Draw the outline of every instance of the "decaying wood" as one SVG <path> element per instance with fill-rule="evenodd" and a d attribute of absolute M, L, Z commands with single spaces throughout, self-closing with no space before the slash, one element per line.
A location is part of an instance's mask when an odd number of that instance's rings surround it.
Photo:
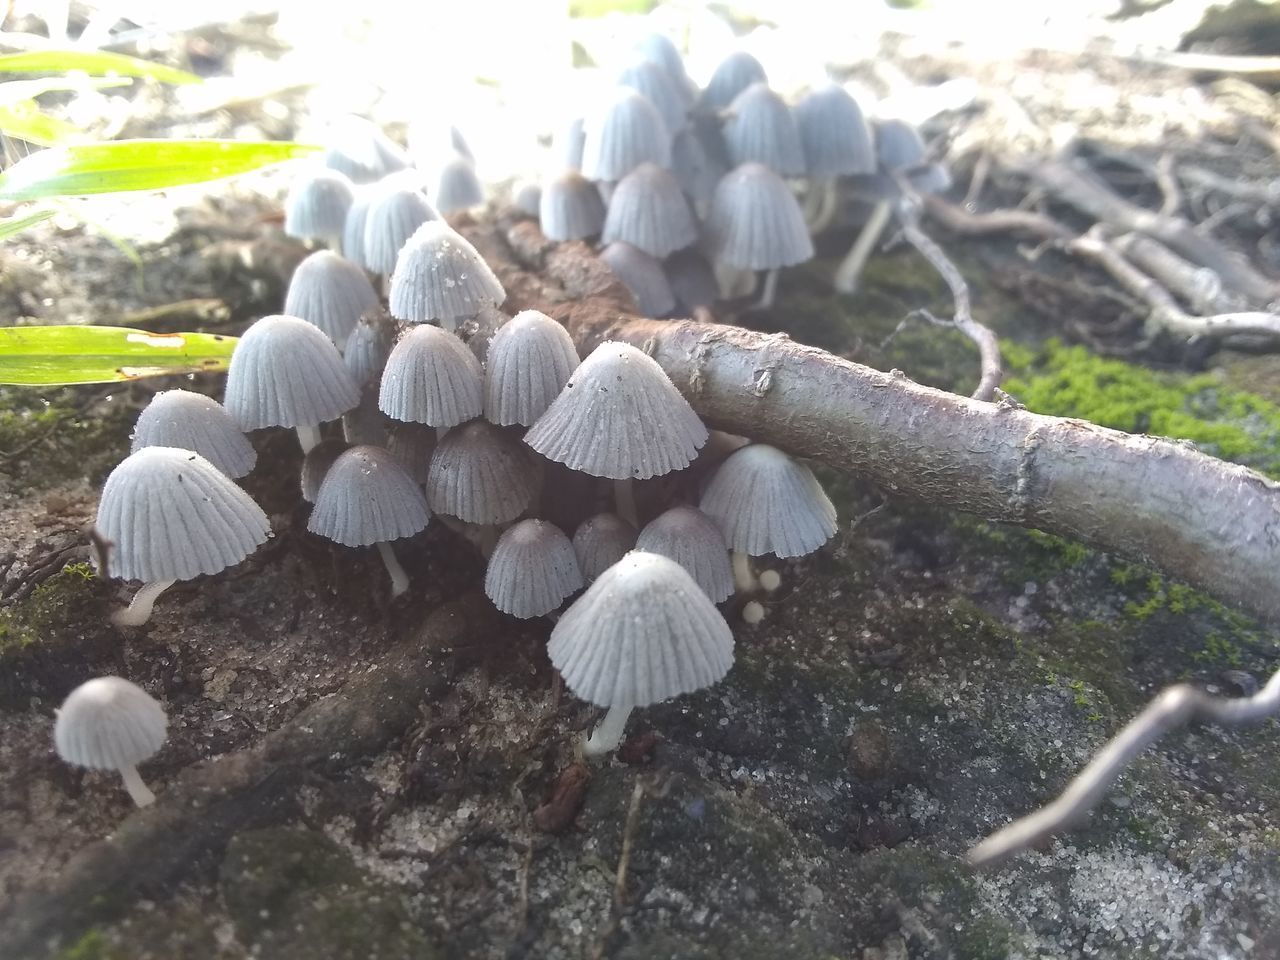
<path fill-rule="evenodd" d="M 709 425 L 760 440 L 868 479 L 887 491 L 1000 521 L 1046 530 L 1151 565 L 1273 621 L 1280 620 L 1280 591 L 1276 591 L 1274 570 L 1280 551 L 1280 486 L 1252 471 L 1203 455 L 1185 443 L 1123 433 L 1081 421 L 1038 415 L 1007 404 L 983 403 L 916 384 L 899 373 L 875 371 L 789 339 L 730 326 L 637 317 L 632 299 L 584 244 L 550 245 L 531 222 L 518 222 L 505 231 L 491 223 L 463 227 L 513 295 L 512 309 L 539 308 L 565 323 L 584 356 L 604 339 L 625 340 L 650 352 Z"/>

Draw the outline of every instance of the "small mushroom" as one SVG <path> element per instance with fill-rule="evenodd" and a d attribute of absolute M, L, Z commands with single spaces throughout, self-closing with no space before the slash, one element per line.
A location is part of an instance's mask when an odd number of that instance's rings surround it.
<path fill-rule="evenodd" d="M 653 257 L 660 259 L 675 251 L 691 245 L 697 240 L 697 228 L 691 210 L 676 178 L 670 171 L 651 163 L 643 163 L 627 174 L 618 184 L 611 198 L 602 232 L 601 242 L 608 245 L 618 241 L 629 243 Z"/>
<path fill-rule="evenodd" d="M 617 562 L 636 546 L 637 533 L 635 527 L 614 513 L 600 513 L 583 521 L 575 532 L 572 541 L 579 564 L 587 583 L 593 582 L 607 569 Z"/>
<path fill-rule="evenodd" d="M 805 213 L 812 233 L 817 234 L 826 228 L 834 217 L 837 206 L 836 179 L 841 176 L 861 176 L 875 173 L 876 153 L 872 131 L 857 101 L 839 84 L 828 83 L 806 94 L 792 110 L 801 139 L 810 186 Z"/>
<path fill-rule="evenodd" d="M 340 351 L 344 350 L 348 339 L 363 313 L 379 308 L 379 298 L 365 273 L 359 266 L 331 251 L 324 250 L 311 254 L 296 268 L 290 281 L 284 306 L 284 313 L 307 321 L 322 330 L 333 341 Z"/>
<path fill-rule="evenodd" d="M 54 732 L 55 747 L 59 756 L 68 763 L 86 768 L 118 771 L 129 794 L 139 808 L 155 802 L 155 796 L 139 775 L 136 766 L 156 754 L 166 739 L 167 717 L 161 705 L 136 684 L 114 675 L 90 680 L 72 690 L 58 710 Z"/>
<path fill-rule="evenodd" d="M 317 166 L 309 169 L 293 181 L 285 201 L 285 234 L 302 239 L 314 239 L 340 251 L 346 217 L 354 199 L 354 186 L 345 175 L 335 170 Z"/>
<path fill-rule="evenodd" d="M 648 98 L 630 88 L 619 88 L 605 106 L 585 121 L 581 172 L 588 180 L 616 182 L 641 163 L 652 162 L 664 167 L 670 164 L 671 133 L 667 128 L 659 111 Z"/>
<path fill-rule="evenodd" d="M 719 295 L 718 283 L 713 269 L 704 256 L 693 248 L 674 253 L 663 262 L 663 269 L 682 316 L 691 315 L 700 308 L 709 309 L 715 305 Z"/>
<path fill-rule="evenodd" d="M 541 230 L 547 238 L 560 242 L 587 238 L 599 234 L 604 224 L 606 213 L 604 204 L 595 185 L 574 170 L 568 170 L 546 183 L 542 189 L 539 206 L 539 221 Z"/>
<path fill-rule="evenodd" d="M 236 479 L 249 473 L 256 463 L 256 452 L 232 417 L 223 406 L 205 395 L 178 389 L 156 393 L 139 416 L 132 437 L 131 453 L 150 446 L 177 447 L 199 453 L 230 478 Z"/>
<path fill-rule="evenodd" d="M 647 98 L 657 109 L 669 133 L 673 134 L 686 126 L 688 102 L 685 95 L 678 89 L 662 66 L 641 58 L 626 68 L 618 75 L 618 84 L 636 91 Z"/>
<path fill-rule="evenodd" d="M 393 348 L 382 375 L 379 397 L 379 408 L 395 420 L 423 423 L 439 428 L 448 428 L 481 415 L 483 407 L 483 371 L 479 361 L 461 340 L 435 326 L 419 325 L 410 329 Z"/>
<path fill-rule="evenodd" d="M 714 114 L 728 107 L 736 97 L 753 84 L 760 83 L 767 84 L 767 76 L 763 67 L 755 57 L 744 51 L 735 51 L 720 62 L 701 94 L 698 103 L 698 111 L 705 114 Z"/>
<path fill-rule="evenodd" d="M 343 355 L 344 363 L 358 387 L 363 388 L 371 382 L 379 379 L 392 349 L 394 336 L 394 322 L 380 307 L 362 315 L 348 338 Z"/>
<path fill-rule="evenodd" d="M 441 168 L 437 177 L 437 187 L 434 195 L 436 209 L 444 215 L 466 210 L 484 203 L 485 195 L 484 187 L 476 173 L 473 161 L 462 155 L 455 153 Z"/>
<path fill-rule="evenodd" d="M 541 472 L 536 459 L 529 449 L 507 433 L 485 420 L 475 420 L 445 434 L 431 458 L 426 483 L 427 500 L 432 510 L 471 523 L 486 526 L 505 524 L 517 518 L 532 504 L 541 487 Z"/>
<path fill-rule="evenodd" d="M 400 250 L 390 288 L 390 313 L 397 318 L 414 324 L 437 321 L 447 330 L 453 331 L 462 320 L 476 316 L 484 305 L 500 305 L 507 296 L 494 273 L 472 245 L 443 221 L 424 222 Z"/>
<path fill-rule="evenodd" d="M 571 542 L 558 527 L 544 520 L 528 519 L 512 526 L 499 538 L 488 563 L 484 586 L 486 594 L 499 610 L 517 618 L 528 619 L 552 613 L 569 595 L 583 587 L 583 580 Z"/>
<path fill-rule="evenodd" d="M 688 572 L 672 559 L 635 550 L 604 572 L 558 620 L 547 647 L 550 659 L 574 694 L 589 702 L 609 709 L 603 721 L 583 745 L 584 754 L 595 757 L 618 747 L 631 710 L 710 686 L 723 678 L 733 664 L 733 635 L 726 621 Z"/>
<path fill-rule="evenodd" d="M 601 251 L 600 259 L 606 263 L 614 274 L 633 295 L 642 314 L 652 317 L 664 317 L 675 309 L 676 301 L 659 260 L 629 243 L 615 241 Z"/>
<path fill-rule="evenodd" d="M 672 85 L 681 97 L 683 103 L 687 106 L 693 103 L 696 93 L 693 83 L 687 75 L 681 54 L 673 42 L 666 34 L 654 32 L 647 34 L 637 42 L 634 49 L 638 58 L 657 64 L 663 69 Z"/>
<path fill-rule="evenodd" d="M 408 241 L 423 224 L 439 220 L 439 212 L 428 202 L 420 187 L 397 176 L 393 185 L 384 187 L 370 204 L 365 221 L 363 248 L 363 265 L 372 272 L 388 276 L 395 270 L 400 252 Z"/>
<path fill-rule="evenodd" d="M 731 103 L 723 130 L 725 142 L 734 166 L 753 162 L 765 165 L 782 177 L 796 177 L 805 173 L 805 158 L 799 132 L 791 110 L 783 99 L 763 83 L 756 83 L 745 89 Z"/>
<path fill-rule="evenodd" d="M 636 540 L 636 549 L 669 557 L 685 569 L 714 603 L 725 601 L 734 591 L 734 580 L 730 562 L 728 545 L 716 524 L 700 510 L 690 506 L 676 506 L 663 513 L 646 525 Z"/>
<path fill-rule="evenodd" d="M 492 423 L 503 426 L 517 425 L 530 426 L 541 416 L 559 394 L 580 362 L 571 337 L 562 325 L 538 311 L 526 309 L 499 327 L 489 345 L 485 370 L 485 416 Z"/>

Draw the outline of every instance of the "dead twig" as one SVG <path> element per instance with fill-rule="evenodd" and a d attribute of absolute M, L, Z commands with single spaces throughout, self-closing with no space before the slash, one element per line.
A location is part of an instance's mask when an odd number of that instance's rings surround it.
<path fill-rule="evenodd" d="M 973 866 L 994 867 L 1021 851 L 1042 843 L 1054 834 L 1078 824 L 1099 802 L 1122 771 L 1149 746 L 1171 731 L 1194 721 L 1236 726 L 1255 722 L 1280 712 L 1280 672 L 1276 672 L 1261 691 L 1248 698 L 1228 700 L 1211 696 L 1190 685 L 1182 684 L 1166 689 L 1099 752 L 1055 801 L 1037 811 L 1010 824 L 973 847 L 966 857 Z"/>
<path fill-rule="evenodd" d="M 608 917 L 599 934 L 593 954 L 594 960 L 602 960 L 607 950 L 609 941 L 617 931 L 621 914 L 626 904 L 626 883 L 635 837 L 638 832 L 641 804 L 646 792 L 646 785 L 643 777 L 638 777 L 634 785 L 624 826 L 620 854 L 616 870 L 612 902 Z"/>

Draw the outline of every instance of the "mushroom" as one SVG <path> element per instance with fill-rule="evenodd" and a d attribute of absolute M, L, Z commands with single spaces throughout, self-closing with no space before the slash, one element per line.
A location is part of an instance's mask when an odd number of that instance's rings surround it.
<path fill-rule="evenodd" d="M 380 307 L 362 315 L 348 338 L 343 355 L 344 362 L 356 385 L 361 388 L 380 377 L 385 366 L 393 345 L 393 321 Z"/>
<path fill-rule="evenodd" d="M 648 60 L 640 59 L 625 68 L 618 76 L 618 85 L 632 89 L 644 96 L 656 107 L 668 132 L 674 134 L 686 126 L 688 101 L 685 95 L 678 90 L 665 69 L 660 65 Z"/>
<path fill-rule="evenodd" d="M 285 234 L 302 239 L 316 239 L 340 251 L 346 217 L 354 199 L 353 184 L 345 175 L 335 170 L 317 166 L 306 171 L 292 182 L 285 203 Z"/>
<path fill-rule="evenodd" d="M 426 425 L 414 422 L 394 421 L 388 432 L 386 448 L 404 467 L 416 483 L 421 485 L 426 483 L 430 462 L 436 447 L 436 431 Z"/>
<path fill-rule="evenodd" d="M 763 83 L 756 83 L 743 90 L 730 104 L 723 130 L 724 137 L 732 164 L 737 165 L 751 162 L 763 164 L 782 177 L 796 177 L 805 173 L 805 158 L 798 129 L 790 108 L 780 96 Z"/>
<path fill-rule="evenodd" d="M 483 407 L 483 371 L 479 361 L 461 340 L 436 326 L 420 325 L 410 329 L 393 348 L 382 375 L 379 397 L 379 408 L 395 420 L 424 423 L 437 428 L 448 428 L 481 415 Z"/>
<path fill-rule="evenodd" d="M 637 535 L 635 527 L 614 513 L 600 513 L 582 522 L 575 532 L 572 542 L 586 583 L 592 582 L 635 547 Z"/>
<path fill-rule="evenodd" d="M 584 754 L 596 757 L 618 746 L 631 710 L 710 686 L 723 678 L 733 664 L 733 636 L 726 621 L 688 572 L 671 558 L 635 550 L 604 572 L 558 620 L 547 647 L 550 659 L 575 695 L 608 711 L 602 723 L 583 744 Z"/>
<path fill-rule="evenodd" d="M 539 204 L 539 223 L 543 234 L 550 239 L 560 242 L 587 238 L 600 233 L 606 217 L 605 207 L 598 190 L 592 183 L 576 171 L 566 170 L 543 186 Z"/>
<path fill-rule="evenodd" d="M 113 614 L 112 621 L 121 626 L 140 626 L 149 619 L 156 598 L 175 582 L 218 572 L 243 560 L 270 536 L 270 524 L 265 514 L 247 494 L 201 455 L 185 449 L 155 446 L 143 448 L 129 455 L 108 476 L 101 493 L 94 530 L 96 542 L 106 547 L 94 557 L 95 566 L 105 575 L 144 582 L 127 609 Z"/>
<path fill-rule="evenodd" d="M 688 203 L 675 176 L 670 171 L 648 162 L 638 166 L 621 179 L 611 197 L 601 237 L 601 243 L 625 242 L 660 260 L 674 251 L 690 246 L 697 240 L 697 228 Z"/>
<path fill-rule="evenodd" d="M 778 269 L 812 259 L 814 249 L 802 212 L 791 191 L 776 173 L 760 163 L 745 163 L 726 175 L 717 186 L 705 228 L 714 258 L 735 268 L 767 271 L 759 306 L 762 310 L 771 307 L 775 298 Z"/>
<path fill-rule="evenodd" d="M 554 134 L 552 145 L 552 153 L 562 166 L 568 170 L 581 171 L 584 145 L 584 118 L 576 115 Z"/>
<path fill-rule="evenodd" d="M 763 67 L 755 57 L 744 51 L 735 51 L 727 56 L 717 67 L 700 96 L 698 103 L 698 111 L 705 114 L 714 114 L 728 107 L 736 97 L 753 84 L 767 82 L 767 76 Z"/>
<path fill-rule="evenodd" d="M 484 187 L 476 173 L 473 161 L 462 155 L 455 153 L 441 168 L 437 177 L 437 188 L 434 195 L 436 208 L 440 213 L 446 215 L 468 209 L 484 203 L 485 196 Z"/>
<path fill-rule="evenodd" d="M 307 321 L 320 329 L 333 341 L 340 351 L 344 350 L 348 339 L 363 313 L 379 308 L 379 298 L 365 273 L 359 266 L 331 251 L 313 252 L 296 268 L 290 281 L 284 306 L 284 313 Z"/>
<path fill-rule="evenodd" d="M 614 242 L 602 250 L 599 256 L 610 268 L 614 274 L 633 295 L 642 314 L 652 317 L 664 317 L 675 309 L 676 301 L 660 262 L 651 255 L 628 243 Z"/>
<path fill-rule="evenodd" d="M 138 807 L 149 806 L 156 797 L 143 781 L 136 768 L 160 749 L 166 738 L 167 717 L 161 705 L 136 684 L 114 675 L 90 680 L 73 689 L 57 712 L 54 731 L 54 740 L 57 753 L 67 763 L 87 768 L 118 771 L 130 796 Z"/>
<path fill-rule="evenodd" d="M 361 393 L 332 341 L 316 327 L 296 317 L 279 315 L 265 317 L 252 324 L 239 340 L 230 359 L 223 404 L 244 432 L 276 425 L 295 428 L 304 454 L 320 440 L 319 424 L 336 419 L 359 403 Z"/>
<path fill-rule="evenodd" d="M 313 504 L 326 474 L 338 457 L 349 448 L 350 444 L 343 439 L 331 438 L 321 441 L 305 455 L 300 473 L 300 490 L 303 500 Z"/>
<path fill-rule="evenodd" d="M 369 209 L 380 198 L 383 188 L 379 183 L 360 185 L 355 189 L 353 201 L 347 212 L 343 227 L 342 242 L 342 255 L 351 262 L 363 268 L 369 269 L 365 254 L 365 233 Z"/>
<path fill-rule="evenodd" d="M 714 270 L 703 255 L 693 248 L 675 252 L 663 262 L 663 270 L 682 315 L 693 315 L 698 309 L 711 309 L 719 297 L 719 289 Z"/>
<path fill-rule="evenodd" d="M 424 222 L 400 250 L 390 287 L 390 312 L 396 318 L 413 323 L 437 321 L 447 330 L 455 330 L 460 320 L 476 316 L 484 304 L 499 305 L 505 300 L 506 294 L 494 273 L 472 245 L 443 221 Z"/>
<path fill-rule="evenodd" d="M 363 247 L 364 266 L 372 272 L 388 276 L 395 270 L 400 252 L 407 242 L 424 223 L 439 220 L 439 214 L 418 186 L 398 177 L 395 185 L 384 187 L 371 203 L 366 217 Z"/>
<path fill-rule="evenodd" d="M 713 155 L 705 148 L 702 137 L 695 131 L 688 128 L 677 133 L 673 138 L 671 168 L 673 173 L 698 216 L 704 218 L 708 213 L 716 185 L 728 169 L 727 162 L 717 154 Z"/>
<path fill-rule="evenodd" d="M 631 88 L 619 88 L 603 108 L 584 123 L 584 136 L 581 172 L 587 179 L 615 183 L 640 164 L 648 161 L 664 167 L 670 164 L 671 133 L 667 128 L 660 113 L 650 100 Z"/>
<path fill-rule="evenodd" d="M 635 544 L 637 550 L 663 555 L 680 564 L 715 604 L 725 600 L 734 592 L 734 580 L 729 557 L 729 549 L 719 528 L 705 513 L 691 506 L 675 506 L 648 523 L 640 533 Z"/>
<path fill-rule="evenodd" d="M 335 121 L 326 135 L 325 165 L 344 174 L 356 184 L 367 184 L 375 182 L 388 175 L 411 165 L 405 150 L 388 137 L 375 123 L 362 117 L 349 115 Z"/>
<path fill-rule="evenodd" d="M 422 492 L 402 465 L 385 450 L 371 446 L 355 446 L 338 456 L 321 483 L 308 524 L 308 530 L 346 546 L 375 546 L 392 580 L 392 597 L 398 597 L 408 589 L 409 579 L 395 555 L 389 541 L 414 535 L 425 528 L 430 518 L 430 512 Z"/>
<path fill-rule="evenodd" d="M 571 337 L 562 325 L 538 311 L 526 309 L 498 328 L 489 345 L 484 372 L 484 412 L 488 421 L 501 426 L 533 424 L 546 410 L 561 391 L 580 362 Z"/>
<path fill-rule="evenodd" d="M 806 94 L 792 111 L 803 147 L 807 174 L 811 182 L 805 213 L 812 233 L 818 234 L 830 224 L 837 207 L 836 179 L 841 176 L 860 176 L 875 173 L 876 154 L 872 131 L 855 99 L 840 84 L 828 83 Z"/>
<path fill-rule="evenodd" d="M 536 459 L 529 449 L 507 433 L 485 420 L 475 420 L 448 433 L 440 442 L 431 458 L 426 481 L 427 502 L 435 513 L 448 515 L 470 523 L 486 526 L 505 524 L 517 518 L 532 504 L 540 488 L 540 470 Z"/>
<path fill-rule="evenodd" d="M 660 476 L 688 465 L 707 438 L 707 429 L 655 360 L 627 343 L 607 341 L 596 348 L 576 370 L 563 391 L 526 434 L 523 441 L 549 459 L 585 473 L 614 480 L 619 515 L 636 526 L 636 514 L 631 480 Z"/>
<path fill-rule="evenodd" d="M 559 528 L 545 520 L 529 519 L 513 525 L 499 538 L 488 563 L 484 585 L 485 592 L 499 610 L 522 620 L 550 614 L 570 595 L 584 586 L 582 576 L 571 542 Z"/>
<path fill-rule="evenodd" d="M 686 72 L 681 54 L 675 45 L 667 35 L 655 32 L 647 34 L 636 43 L 635 52 L 638 57 L 656 64 L 661 67 L 686 106 L 692 104 L 695 98 L 696 91 Z"/>
<path fill-rule="evenodd" d="M 531 180 L 525 180 L 517 183 L 512 189 L 512 203 L 520 211 L 530 217 L 539 218 L 542 190 L 541 184 Z"/>
<path fill-rule="evenodd" d="M 248 474 L 256 464 L 256 452 L 226 409 L 210 397 L 184 390 L 177 389 L 156 393 L 139 416 L 132 435 L 131 453 L 152 446 L 175 447 L 196 451 L 230 478 L 235 479 Z"/>

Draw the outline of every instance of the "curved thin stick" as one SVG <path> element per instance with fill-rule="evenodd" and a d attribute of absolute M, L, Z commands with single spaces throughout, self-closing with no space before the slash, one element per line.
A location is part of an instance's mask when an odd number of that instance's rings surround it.
<path fill-rule="evenodd" d="M 1241 725 L 1257 721 L 1280 712 L 1280 674 L 1278 670 L 1263 689 L 1251 697 L 1229 700 L 1213 697 L 1190 685 L 1181 684 L 1166 689 L 1112 739 L 1052 803 L 996 832 L 972 848 L 966 857 L 971 865 L 982 867 L 992 867 L 1064 830 L 1076 825 L 1097 805 L 1123 769 L 1149 746 L 1170 731 L 1195 720 L 1227 725 Z"/>

